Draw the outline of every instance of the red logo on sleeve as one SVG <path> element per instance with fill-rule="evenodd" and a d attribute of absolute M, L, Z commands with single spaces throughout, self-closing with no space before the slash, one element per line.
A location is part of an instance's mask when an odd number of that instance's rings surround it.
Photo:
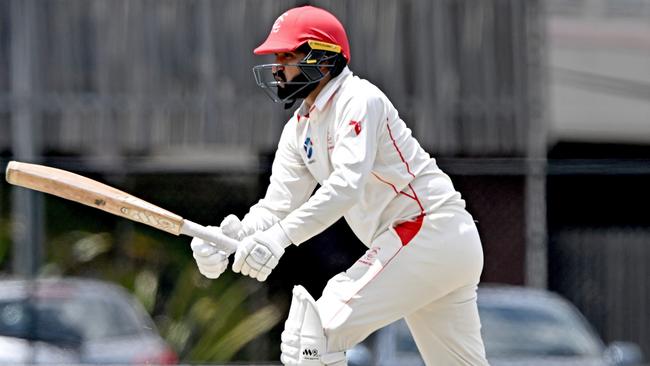
<path fill-rule="evenodd" d="M 348 124 L 354 126 L 354 130 L 357 136 L 358 135 L 361 133 L 361 123 L 362 122 L 358 121 L 351 120 Z"/>

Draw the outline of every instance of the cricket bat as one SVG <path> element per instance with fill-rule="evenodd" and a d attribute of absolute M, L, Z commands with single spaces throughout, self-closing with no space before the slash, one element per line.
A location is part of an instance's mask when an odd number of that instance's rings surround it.
<path fill-rule="evenodd" d="M 89 206 L 138 222 L 142 223 L 178 236 L 182 234 L 203 239 L 229 254 L 236 250 L 239 242 L 222 234 L 217 230 L 210 229 L 183 218 L 178 215 L 115 188 L 91 179 L 65 170 L 34 164 L 10 161 L 6 170 L 6 180 L 11 184 L 50 194 Z"/>

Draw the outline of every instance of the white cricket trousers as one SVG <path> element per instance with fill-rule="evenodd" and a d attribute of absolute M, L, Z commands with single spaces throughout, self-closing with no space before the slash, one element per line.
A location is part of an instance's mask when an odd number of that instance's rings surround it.
<path fill-rule="evenodd" d="M 472 217 L 463 207 L 449 205 L 414 221 L 398 224 L 377 237 L 367 252 L 348 270 L 335 276 L 329 281 L 317 303 L 327 338 L 327 352 L 338 352 L 347 350 L 363 340 L 374 331 L 404 317 L 426 365 L 454 366 L 459 365 L 483 366 L 488 365 L 480 332 L 481 327 L 476 304 L 476 291 L 483 265 L 483 254 L 478 232 Z"/>

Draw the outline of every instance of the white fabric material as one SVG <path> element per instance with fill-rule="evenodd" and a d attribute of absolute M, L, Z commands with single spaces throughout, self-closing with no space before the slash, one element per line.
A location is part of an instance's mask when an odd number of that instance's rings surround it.
<path fill-rule="evenodd" d="M 210 279 L 217 279 L 225 270 L 229 264 L 228 256 L 225 252 L 218 250 L 215 246 L 210 244 L 210 243 L 198 238 L 193 238 L 190 244 L 194 258 L 201 274 Z M 208 226 L 209 229 L 217 231 L 221 231 L 218 227 Z"/>
<path fill-rule="evenodd" d="M 327 341 L 323 329 L 320 316 L 317 309 L 316 302 L 304 287 L 296 285 L 293 289 L 293 296 L 288 317 L 285 323 L 285 328 L 281 336 L 282 341 L 281 346 L 281 362 L 285 365 L 308 366 L 312 365 L 319 366 L 325 365 L 338 366 L 342 366 L 347 364 L 344 352 L 338 352 L 330 354 L 326 352 Z"/>
<path fill-rule="evenodd" d="M 426 365 L 456 365 L 479 366 L 487 365 L 480 330 L 480 323 L 476 302 L 476 289 L 482 269 L 483 261 L 481 244 L 473 219 L 464 209 L 453 206 L 446 206 L 432 214 L 425 216 L 420 231 L 405 247 L 392 227 L 379 235 L 367 253 L 345 272 L 337 275 L 329 281 L 317 303 L 328 342 L 328 352 L 345 351 L 361 341 L 374 331 L 399 319 L 405 317 Z"/>
<path fill-rule="evenodd" d="M 244 225 L 258 230 L 267 228 L 280 221 L 288 237 L 297 245 L 319 233 L 343 216 L 360 240 L 369 247 L 376 234 L 386 230 L 394 220 L 412 218 L 424 212 L 432 212 L 444 204 L 455 203 L 464 207 L 464 202 L 454 188 L 449 178 L 437 166 L 434 159 L 422 149 L 385 95 L 371 83 L 355 76 L 347 67 L 340 75 L 329 82 L 319 94 L 312 109 L 308 111 L 303 103 L 284 127 L 275 156 L 270 183 L 264 198 L 259 201 L 242 220 Z M 312 195 L 317 183 L 322 186 Z"/>
<path fill-rule="evenodd" d="M 292 243 L 286 235 L 280 224 L 276 224 L 267 230 L 258 232 L 248 237 L 244 238 L 238 247 L 235 256 L 232 268 L 234 272 L 249 276 L 256 279 L 261 282 L 266 280 L 270 273 L 277 265 L 281 256 L 284 254 L 284 249 Z"/>
<path fill-rule="evenodd" d="M 220 227 L 224 235 L 237 240 L 242 240 L 246 236 L 248 236 L 240 220 L 236 215 L 230 214 L 223 219 L 219 227 Z"/>
<path fill-rule="evenodd" d="M 310 111 L 303 103 L 284 127 L 276 153 L 269 186 L 265 195 L 242 220 L 242 224 L 261 231 L 279 223 L 293 243 L 298 245 L 321 232 L 343 216 L 356 235 L 370 250 L 347 271 L 331 279 L 317 303 L 327 341 L 327 354 L 344 352 L 376 330 L 405 316 L 427 365 L 486 365 L 476 305 L 476 290 L 483 264 L 481 243 L 472 218 L 464 209 L 465 203 L 447 175 L 438 168 L 436 162 L 423 150 L 386 96 L 372 84 L 355 76 L 347 69 L 323 87 Z M 405 247 L 395 228 L 400 223 L 425 215 L 420 229 Z"/>

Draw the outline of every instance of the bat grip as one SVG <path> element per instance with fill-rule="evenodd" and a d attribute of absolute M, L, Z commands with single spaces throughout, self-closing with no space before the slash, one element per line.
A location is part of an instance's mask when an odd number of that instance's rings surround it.
<path fill-rule="evenodd" d="M 199 238 L 209 242 L 219 249 L 224 251 L 228 254 L 234 253 L 236 250 L 239 242 L 221 233 L 220 230 L 216 230 L 213 228 L 208 228 L 206 227 L 188 220 L 183 220 L 183 224 L 181 228 L 181 234 Z"/>

